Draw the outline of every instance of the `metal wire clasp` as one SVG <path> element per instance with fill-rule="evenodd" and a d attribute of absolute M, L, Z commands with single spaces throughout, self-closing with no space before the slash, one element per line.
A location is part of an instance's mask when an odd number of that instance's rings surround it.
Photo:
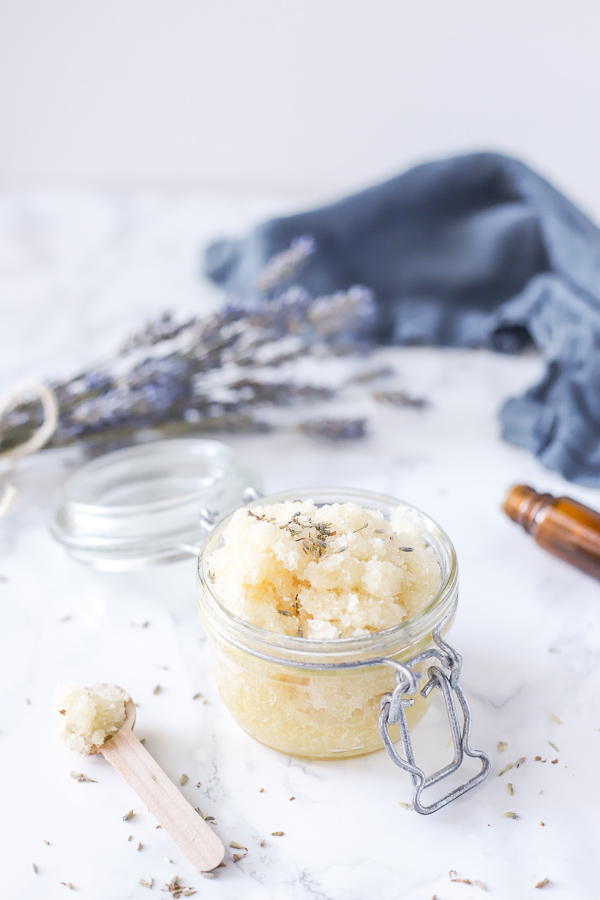
<path fill-rule="evenodd" d="M 388 660 L 396 670 L 397 685 L 393 692 L 384 694 L 380 699 L 379 731 L 383 742 L 393 762 L 411 775 L 414 786 L 412 802 L 415 811 L 423 815 L 433 813 L 474 787 L 487 777 L 490 767 L 490 760 L 485 752 L 473 749 L 470 744 L 471 730 L 471 710 L 459 680 L 462 663 L 462 657 L 442 639 L 441 632 L 449 615 L 435 629 L 432 636 L 437 648 L 433 647 L 417 655 L 403 664 Z M 436 659 L 440 665 L 431 665 L 428 670 L 428 680 L 420 692 L 424 698 L 436 687 L 442 692 L 450 725 L 454 749 L 454 758 L 451 763 L 427 777 L 415 762 L 405 709 L 413 705 L 415 701 L 409 696 L 417 692 L 420 673 L 414 671 L 414 667 L 429 659 Z M 476 775 L 434 803 L 427 805 L 421 803 L 421 795 L 424 790 L 457 770 L 461 765 L 465 756 L 482 759 L 481 769 Z M 389 734 L 388 726 L 398 723 L 405 757 L 400 755 Z M 457 698 L 463 714 L 463 722 L 461 730 L 455 698 Z"/>

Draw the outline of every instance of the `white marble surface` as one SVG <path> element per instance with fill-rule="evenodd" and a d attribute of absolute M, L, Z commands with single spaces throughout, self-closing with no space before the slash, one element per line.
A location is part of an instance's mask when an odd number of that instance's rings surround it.
<path fill-rule="evenodd" d="M 18 472 L 19 497 L 11 515 L 0 522 L 0 697 L 1 896 L 49 900 L 70 896 L 62 882 L 72 882 L 76 896 L 105 900 L 167 896 L 160 889 L 176 873 L 201 896 L 224 900 L 275 898 L 330 900 L 449 900 L 480 897 L 482 887 L 449 881 L 449 869 L 505 899 L 544 896 L 533 886 L 546 876 L 551 881 L 542 891 L 555 898 L 596 898 L 600 729 L 600 584 L 544 553 L 499 511 L 504 492 L 514 481 L 572 495 L 600 508 L 600 493 L 571 486 L 498 437 L 497 411 L 503 399 L 530 384 L 541 370 L 536 357 L 508 358 L 481 353 L 413 349 L 380 351 L 376 356 L 397 367 L 396 384 L 430 399 L 432 407 L 423 413 L 378 407 L 363 388 L 339 405 L 369 414 L 371 434 L 363 443 L 335 447 L 315 443 L 291 430 L 267 436 L 238 437 L 228 442 L 264 475 L 268 491 L 315 484 L 349 485 L 395 494 L 424 508 L 446 528 L 457 545 L 462 572 L 461 609 L 451 640 L 464 657 L 464 684 L 473 706 L 473 745 L 489 750 L 493 772 L 483 785 L 436 815 L 421 818 L 398 804 L 410 799 L 409 779 L 381 752 L 368 757 L 328 763 L 291 759 L 255 743 L 234 723 L 216 695 L 206 643 L 195 610 L 193 561 L 128 575 L 100 574 L 72 561 L 50 535 L 46 526 L 71 463 L 58 453 L 26 460 Z M 186 195 L 118 196 L 49 191 L 3 196 L 0 211 L 1 388 L 27 375 L 65 374 L 111 350 L 139 320 L 165 307 L 185 311 L 209 307 L 216 295 L 197 278 L 199 246 L 214 233 L 243 231 L 252 220 L 293 205 L 293 199 Z M 219 836 L 249 846 L 248 857 L 221 870 L 211 882 L 197 875 L 113 770 L 101 759 L 79 759 L 51 741 L 51 693 L 63 682 L 123 684 L 139 703 L 137 732 L 172 779 L 188 774 L 184 795 L 216 818 Z M 449 739 L 441 717 L 433 710 L 415 735 L 416 753 L 427 768 Z M 99 783 L 79 783 L 68 776 L 71 769 L 85 772 Z M 499 778 L 500 769 L 523 755 L 527 762 Z M 125 824 L 120 818 L 132 807 L 136 816 Z M 152 877 L 152 890 L 137 884 Z M 199 690 L 208 701 L 191 700 Z"/>

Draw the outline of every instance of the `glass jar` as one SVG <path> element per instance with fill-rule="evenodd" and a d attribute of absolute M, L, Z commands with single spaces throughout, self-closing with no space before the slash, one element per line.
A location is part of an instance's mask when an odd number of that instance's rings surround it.
<path fill-rule="evenodd" d="M 438 593 L 419 614 L 393 628 L 360 637 L 318 641 L 269 632 L 233 616 L 219 599 L 207 574 L 211 555 L 223 542 L 222 535 L 232 516 L 222 519 L 206 540 L 198 559 L 198 601 L 200 614 L 211 643 L 215 676 L 223 701 L 239 724 L 253 737 L 272 748 L 301 757 L 328 759 L 362 755 L 382 748 L 382 741 L 378 727 L 381 697 L 396 688 L 396 672 L 389 665 L 368 661 L 385 659 L 405 663 L 433 646 L 433 630 L 440 627 L 443 636 L 452 622 L 457 599 L 458 577 L 456 553 L 448 536 L 432 519 L 401 501 L 385 495 L 346 489 L 314 488 L 261 497 L 261 505 L 290 500 L 311 500 L 320 505 L 352 501 L 364 508 L 380 510 L 387 518 L 395 507 L 406 507 L 420 518 L 425 539 L 437 554 L 443 578 Z M 426 711 L 432 695 L 416 692 L 405 711 L 409 727 L 417 723 Z M 413 668 L 426 681 L 427 666 L 425 661 Z"/>
<path fill-rule="evenodd" d="M 75 559 L 101 570 L 115 572 L 128 571 L 196 556 L 214 517 L 234 510 L 242 500 L 245 490 L 260 484 L 260 480 L 224 443 L 198 438 L 157 440 L 112 452 L 86 463 L 67 481 L 61 506 L 50 523 L 51 532 Z"/>

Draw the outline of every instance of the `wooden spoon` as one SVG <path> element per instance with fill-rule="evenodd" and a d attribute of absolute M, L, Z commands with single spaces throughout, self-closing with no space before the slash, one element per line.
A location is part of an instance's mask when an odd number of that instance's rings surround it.
<path fill-rule="evenodd" d="M 202 872 L 217 868 L 224 859 L 225 849 L 221 840 L 190 804 L 179 790 L 162 770 L 134 734 L 132 729 L 135 721 L 135 703 L 129 698 L 125 704 L 126 718 L 119 731 L 100 746 L 92 747 L 91 754 L 101 754 L 127 782 L 196 869 Z"/>

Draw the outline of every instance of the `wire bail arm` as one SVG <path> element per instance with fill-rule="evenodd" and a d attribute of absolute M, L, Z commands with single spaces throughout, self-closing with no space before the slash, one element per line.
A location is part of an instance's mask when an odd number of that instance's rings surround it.
<path fill-rule="evenodd" d="M 378 726 L 381 738 L 393 762 L 411 775 L 414 787 L 412 805 L 416 812 L 423 815 L 431 814 L 473 788 L 486 778 L 490 769 L 490 759 L 485 752 L 471 748 L 471 710 L 459 680 L 463 658 L 440 636 L 443 629 L 453 611 L 433 631 L 433 640 L 437 646 L 418 654 L 403 665 L 395 663 L 397 685 L 393 692 L 381 696 Z M 428 777 L 416 764 L 405 709 L 415 704 L 410 695 L 417 693 L 419 673 L 414 671 L 414 667 L 429 659 L 436 660 L 437 664 L 431 665 L 428 670 L 428 680 L 420 692 L 425 699 L 435 687 L 440 690 L 444 699 L 452 736 L 454 760 Z M 480 772 L 435 802 L 429 805 L 422 803 L 421 798 L 423 791 L 455 772 L 462 764 L 465 756 L 481 759 Z M 388 725 L 399 724 L 404 756 L 399 753 L 389 734 Z M 461 729 L 456 700 L 462 710 L 463 722 Z"/>

